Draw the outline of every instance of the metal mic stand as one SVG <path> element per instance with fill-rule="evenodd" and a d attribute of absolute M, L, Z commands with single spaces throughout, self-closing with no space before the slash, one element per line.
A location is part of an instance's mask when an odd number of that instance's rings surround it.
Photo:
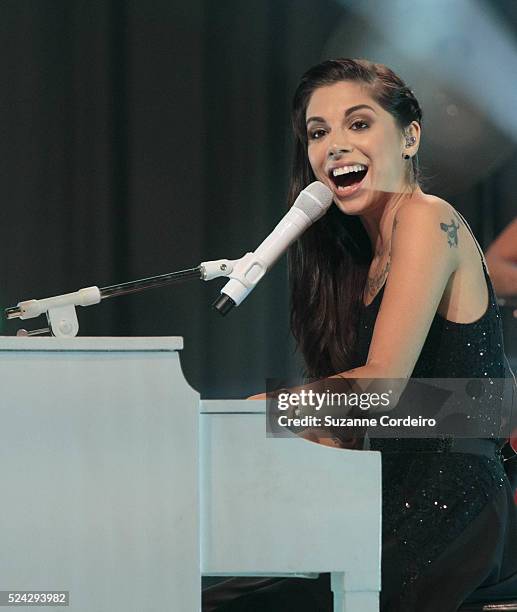
<path fill-rule="evenodd" d="M 15 306 L 4 309 L 7 320 L 18 318 L 24 320 L 37 317 L 45 313 L 47 317 L 48 327 L 30 331 L 20 330 L 17 335 L 28 336 L 47 334 L 62 338 L 77 336 L 79 325 L 75 307 L 97 304 L 102 300 L 140 292 L 147 290 L 165 286 L 192 278 L 197 278 L 203 280 L 211 280 L 218 277 L 229 277 L 245 285 L 250 287 L 259 281 L 258 275 L 251 280 L 246 279 L 246 274 L 250 267 L 250 259 L 256 268 L 257 262 L 249 252 L 238 260 L 221 259 L 202 263 L 197 267 L 100 288 L 94 286 L 81 289 L 75 292 L 37 300 L 33 299 L 20 302 Z M 212 306 L 224 315 L 236 304 L 228 295 L 221 294 Z"/>

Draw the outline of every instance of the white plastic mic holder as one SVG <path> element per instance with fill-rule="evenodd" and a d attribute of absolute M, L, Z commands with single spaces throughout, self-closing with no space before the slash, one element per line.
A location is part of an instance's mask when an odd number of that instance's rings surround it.
<path fill-rule="evenodd" d="M 77 335 L 79 329 L 79 325 L 76 313 L 75 306 L 87 306 L 93 304 L 99 303 L 101 299 L 100 291 L 98 287 L 95 286 L 81 289 L 75 292 L 38 300 L 34 299 L 21 302 L 15 307 L 6 309 L 6 314 L 7 318 L 19 318 L 23 320 L 35 318 L 46 312 L 49 325 L 53 335 L 62 338 L 73 337 Z"/>

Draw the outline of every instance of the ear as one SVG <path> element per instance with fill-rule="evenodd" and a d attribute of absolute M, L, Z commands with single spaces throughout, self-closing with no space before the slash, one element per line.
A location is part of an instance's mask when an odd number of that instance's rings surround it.
<path fill-rule="evenodd" d="M 412 157 L 417 153 L 419 146 L 421 133 L 421 129 L 420 124 L 416 121 L 414 121 L 405 128 L 404 133 L 403 146 L 403 150 L 404 154 L 408 154 Z M 414 142 L 409 146 L 407 146 L 407 139 L 411 139 L 409 138 L 414 138 Z"/>

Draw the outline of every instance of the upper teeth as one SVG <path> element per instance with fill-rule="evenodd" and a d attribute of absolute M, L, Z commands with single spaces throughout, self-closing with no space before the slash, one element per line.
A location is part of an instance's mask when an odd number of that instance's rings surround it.
<path fill-rule="evenodd" d="M 334 168 L 332 172 L 333 176 L 337 176 L 349 173 L 354 172 L 362 171 L 367 169 L 365 165 L 360 164 L 356 164 L 358 165 L 345 166 L 337 168 Z"/>

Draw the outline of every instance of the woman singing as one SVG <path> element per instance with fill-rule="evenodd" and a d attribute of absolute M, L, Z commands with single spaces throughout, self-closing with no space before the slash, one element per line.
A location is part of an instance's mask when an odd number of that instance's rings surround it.
<path fill-rule="evenodd" d="M 294 96 L 293 113 L 295 144 L 290 203 L 306 185 L 318 179 L 333 191 L 334 206 L 297 241 L 290 255 L 292 329 L 310 377 L 379 378 L 504 378 L 505 360 L 499 314 L 483 255 L 463 218 L 447 201 L 423 192 L 418 183 L 417 153 L 421 135 L 421 108 L 411 90 L 388 67 L 363 60 L 341 59 L 322 62 L 305 73 Z M 495 583 L 517 572 L 517 513 L 499 454 L 500 440 L 469 440 L 468 448 L 444 438 L 424 439 L 372 439 L 370 449 L 382 452 L 383 500 L 382 582 L 381 605 L 382 612 L 452 612 L 479 586 Z M 316 581 L 284 579 L 230 580 L 204 592 L 204 611 L 332 611 L 332 603 L 328 575 Z"/>

